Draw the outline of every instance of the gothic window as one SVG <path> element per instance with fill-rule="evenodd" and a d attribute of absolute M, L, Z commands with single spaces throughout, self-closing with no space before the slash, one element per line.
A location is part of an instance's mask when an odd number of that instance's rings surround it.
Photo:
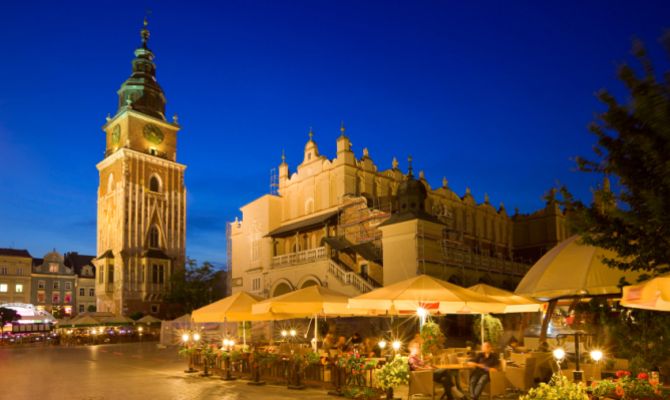
<path fill-rule="evenodd" d="M 160 192 L 160 182 L 157 176 L 153 175 L 154 176 L 151 176 L 149 183 L 149 190 L 153 192 Z"/>
<path fill-rule="evenodd" d="M 157 227 L 153 225 L 150 229 L 149 234 L 149 247 L 152 248 L 158 248 L 160 243 L 159 242 L 159 232 Z"/>

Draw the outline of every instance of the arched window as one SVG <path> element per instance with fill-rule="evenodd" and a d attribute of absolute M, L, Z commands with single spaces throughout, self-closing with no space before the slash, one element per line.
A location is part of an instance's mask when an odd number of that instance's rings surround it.
<path fill-rule="evenodd" d="M 155 176 L 151 176 L 149 182 L 149 190 L 153 192 L 160 192 L 160 182 L 157 176 L 153 175 Z"/>
<path fill-rule="evenodd" d="M 149 234 L 149 247 L 152 248 L 159 248 L 159 232 L 157 227 L 153 225 L 150 229 Z"/>

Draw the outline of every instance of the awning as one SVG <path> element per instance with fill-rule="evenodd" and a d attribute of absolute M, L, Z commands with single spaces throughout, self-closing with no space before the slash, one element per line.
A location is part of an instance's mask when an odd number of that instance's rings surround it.
<path fill-rule="evenodd" d="M 302 231 L 317 227 L 336 215 L 338 214 L 339 210 L 332 210 L 301 220 L 283 225 L 267 234 L 266 237 L 285 237 L 290 236 L 298 231 Z"/>

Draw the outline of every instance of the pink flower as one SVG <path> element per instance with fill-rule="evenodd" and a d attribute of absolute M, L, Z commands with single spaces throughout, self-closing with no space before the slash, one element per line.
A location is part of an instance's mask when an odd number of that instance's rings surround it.
<path fill-rule="evenodd" d="M 630 376 L 632 374 L 628 371 L 624 370 L 620 370 L 616 372 L 616 374 L 617 378 L 621 378 L 626 376 Z"/>
<path fill-rule="evenodd" d="M 647 380 L 649 378 L 648 374 L 644 372 L 640 372 L 637 376 L 637 378 L 643 380 Z"/>

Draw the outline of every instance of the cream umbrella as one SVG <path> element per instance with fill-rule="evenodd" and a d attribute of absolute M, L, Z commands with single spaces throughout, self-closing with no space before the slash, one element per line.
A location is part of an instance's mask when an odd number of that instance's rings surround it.
<path fill-rule="evenodd" d="M 603 262 L 603 258 L 617 258 L 617 253 L 597 247 L 580 244 L 579 236 L 574 235 L 554 247 L 536 262 L 526 274 L 517 287 L 515 294 L 546 300 L 563 297 L 616 294 L 622 292 L 618 286 L 621 278 L 625 278 L 629 282 L 636 281 L 639 273 L 622 271 L 610 267 Z"/>
<path fill-rule="evenodd" d="M 487 296 L 505 304 L 505 308 L 503 313 L 511 313 L 538 312 L 542 308 L 542 303 L 528 297 L 517 295 L 511 292 L 485 284 L 478 284 L 467 288 L 473 291 Z"/>
<path fill-rule="evenodd" d="M 383 287 L 350 299 L 349 304 L 351 308 L 364 309 L 380 314 L 388 313 L 395 314 L 417 313 L 420 309 L 433 313 L 449 314 L 460 313 L 500 313 L 504 312 L 506 305 L 487 296 L 445 281 L 426 275 L 421 275 Z"/>
<path fill-rule="evenodd" d="M 662 311 L 670 311 L 670 274 L 666 274 L 654 278 L 636 285 L 626 286 L 623 289 L 623 294 L 621 304 L 626 307 Z"/>
<path fill-rule="evenodd" d="M 315 320 L 314 337 L 314 347 L 318 341 L 318 316 L 344 316 L 369 315 L 369 311 L 350 309 L 348 304 L 349 298 L 345 295 L 335 291 L 319 286 L 310 286 L 256 303 L 252 307 L 253 314 L 262 315 L 276 315 L 293 318 L 309 317 L 313 316 Z"/>
<path fill-rule="evenodd" d="M 532 297 L 543 300 L 550 300 L 547 308 L 540 335 L 540 341 L 545 340 L 550 318 L 556 305 L 557 299 L 592 295 L 620 294 L 619 284 L 622 278 L 630 282 L 637 281 L 639 273 L 623 271 L 609 267 L 602 261 L 606 258 L 616 258 L 617 254 L 612 251 L 592 246 L 581 244 L 578 235 L 574 235 L 554 247 L 536 262 L 526 274 L 517 287 L 514 294 Z"/>

